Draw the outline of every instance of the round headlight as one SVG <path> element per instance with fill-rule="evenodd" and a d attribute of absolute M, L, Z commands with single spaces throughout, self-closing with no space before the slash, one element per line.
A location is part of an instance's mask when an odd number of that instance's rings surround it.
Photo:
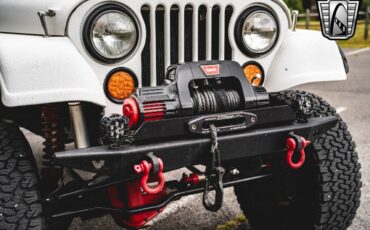
<path fill-rule="evenodd" d="M 130 13 L 124 8 L 122 6 L 113 4 L 114 5 L 105 5 L 93 11 L 87 20 L 84 29 L 84 39 L 86 47 L 92 56 L 101 61 L 110 63 L 122 60 L 125 57 L 133 51 L 137 43 L 138 35 L 138 31 L 136 23 Z"/>
<path fill-rule="evenodd" d="M 275 44 L 277 40 L 278 36 L 278 24 L 273 14 L 266 9 L 261 7 L 252 7 L 244 12 L 240 18 L 237 24 L 236 33 L 236 39 L 239 40 L 239 46 L 243 52 L 250 56 L 255 57 L 266 53 L 270 51 Z"/>

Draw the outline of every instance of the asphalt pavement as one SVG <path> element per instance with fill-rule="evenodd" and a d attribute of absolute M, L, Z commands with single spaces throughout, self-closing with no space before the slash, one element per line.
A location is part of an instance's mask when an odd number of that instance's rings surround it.
<path fill-rule="evenodd" d="M 362 167 L 363 188 L 362 189 L 362 201 L 356 218 L 350 228 L 352 230 L 361 230 L 370 229 L 370 154 L 370 142 L 369 138 L 370 128 L 370 80 L 369 76 L 370 68 L 370 49 L 358 49 L 354 50 L 345 50 L 350 66 L 350 71 L 347 81 L 333 82 L 322 82 L 300 86 L 295 88 L 309 91 L 321 96 L 334 106 L 347 123 L 350 131 L 357 145 L 357 150 L 359 154 Z M 220 226 L 231 225 L 236 223 L 240 223 L 242 213 L 237 202 L 232 187 L 225 190 L 225 200 L 223 208 L 215 213 L 211 213 L 202 208 L 201 195 L 194 195 L 186 197 L 167 206 L 164 212 L 150 223 L 148 229 L 152 230 L 187 229 L 215 229 L 219 226 L 220 229 L 250 229 L 248 223 L 244 221 L 237 227 L 220 228 Z M 112 218 L 107 216 L 93 220 L 82 221 L 76 218 L 69 229 L 73 230 L 122 229 L 116 226 Z M 30 141 L 35 153 L 39 156 L 42 150 L 40 146 L 42 139 L 27 132 L 27 137 Z M 176 172 L 166 176 L 175 178 L 180 176 L 181 172 Z"/>

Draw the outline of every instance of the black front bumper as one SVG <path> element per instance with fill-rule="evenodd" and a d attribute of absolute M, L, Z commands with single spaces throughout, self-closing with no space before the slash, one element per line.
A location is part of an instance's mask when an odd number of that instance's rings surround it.
<path fill-rule="evenodd" d="M 175 140 L 169 140 L 146 144 L 139 144 L 133 145 L 120 149 L 111 149 L 107 146 L 103 146 L 59 152 L 54 155 L 54 162 L 59 165 L 72 168 L 101 173 L 118 173 L 129 176 L 133 174 L 133 165 L 139 163 L 149 152 L 153 152 L 156 156 L 161 158 L 164 163 L 164 170 L 169 171 L 188 166 L 200 164 L 204 164 L 208 161 L 211 142 L 209 136 L 193 136 L 190 138 L 183 138 Z M 312 118 L 304 123 L 292 123 L 280 125 L 275 125 L 271 127 L 262 126 L 261 128 L 248 130 L 236 133 L 230 133 L 219 136 L 219 145 L 222 161 L 244 158 L 248 157 L 282 153 L 286 151 L 285 141 L 289 133 L 293 131 L 296 134 L 302 136 L 308 140 L 313 141 L 320 135 L 335 125 L 337 121 L 337 117 L 333 116 L 328 117 Z M 93 162 L 104 163 L 102 167 L 94 167 Z"/>

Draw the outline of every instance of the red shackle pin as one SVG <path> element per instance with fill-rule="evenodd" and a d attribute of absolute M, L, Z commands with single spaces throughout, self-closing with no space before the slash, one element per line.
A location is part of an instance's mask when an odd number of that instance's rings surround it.
<path fill-rule="evenodd" d="M 157 182 L 158 184 L 154 187 L 148 185 L 148 180 L 153 179 L 151 178 L 150 177 L 150 171 L 154 169 L 153 164 L 148 162 L 149 161 L 144 160 L 139 164 L 138 165 L 134 165 L 134 171 L 138 174 L 142 174 L 141 180 L 140 184 L 144 192 L 148 194 L 156 194 L 160 193 L 163 189 L 164 188 L 165 180 L 163 172 L 163 163 L 161 159 L 157 157 L 158 165 L 158 171 L 157 175 L 152 176 L 158 180 Z"/>
<path fill-rule="evenodd" d="M 298 169 L 303 166 L 306 157 L 305 148 L 311 143 L 303 137 L 293 134 L 289 134 L 288 138 L 286 140 L 286 145 L 287 149 L 286 160 L 288 166 L 292 169 Z M 293 161 L 293 155 L 296 153 L 300 154 L 299 155 L 299 160 L 296 162 Z"/>

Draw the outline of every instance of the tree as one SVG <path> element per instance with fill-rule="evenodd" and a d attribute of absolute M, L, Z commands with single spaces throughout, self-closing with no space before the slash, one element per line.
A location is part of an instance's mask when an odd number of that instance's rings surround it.
<path fill-rule="evenodd" d="M 290 9 L 295 10 L 299 10 L 299 12 L 303 12 L 302 0 L 284 0 L 286 4 L 287 4 Z"/>

